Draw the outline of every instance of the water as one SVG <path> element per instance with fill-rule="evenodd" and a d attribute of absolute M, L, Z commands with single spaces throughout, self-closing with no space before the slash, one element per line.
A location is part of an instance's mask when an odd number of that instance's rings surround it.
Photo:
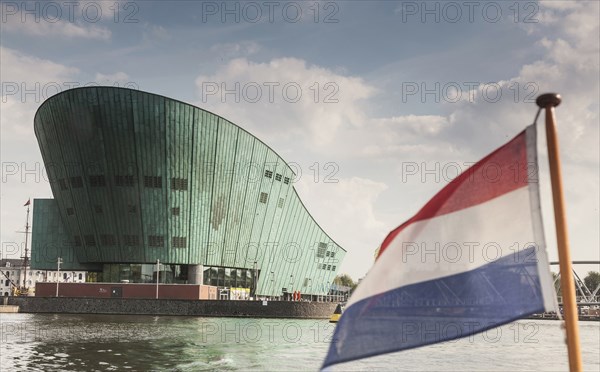
<path fill-rule="evenodd" d="M 151 316 L 43 314 L 0 314 L 1 332 L 0 371 L 76 370 L 123 371 L 171 370 L 176 371 L 235 370 L 252 370 L 293 371 L 318 370 L 326 353 L 334 327 L 325 320 L 215 318 Z M 332 369 L 340 371 L 355 370 L 455 371 L 460 370 L 489 371 L 524 371 L 528 370 L 567 371 L 567 358 L 563 332 L 558 321 L 531 320 L 513 323 L 488 332 L 459 340 L 343 364 Z M 579 324 L 585 370 L 600 371 L 600 322 L 583 322 Z"/>

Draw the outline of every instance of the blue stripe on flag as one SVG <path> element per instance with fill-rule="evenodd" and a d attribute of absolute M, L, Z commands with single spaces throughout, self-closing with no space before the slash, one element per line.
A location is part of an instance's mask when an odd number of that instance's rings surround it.
<path fill-rule="evenodd" d="M 361 300 L 346 309 L 335 330 L 331 345 L 323 367 L 334 364 L 380 354 L 409 349 L 438 342 L 459 338 L 483 331 L 544 310 L 544 305 L 536 261 L 536 247 L 529 248 L 501 258 L 471 271 L 402 287 Z"/>

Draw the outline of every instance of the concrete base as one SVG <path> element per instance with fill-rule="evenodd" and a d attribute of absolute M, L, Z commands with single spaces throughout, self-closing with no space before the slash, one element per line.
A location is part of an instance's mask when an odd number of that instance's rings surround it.
<path fill-rule="evenodd" d="M 0 305 L 0 313 L 18 313 L 19 311 L 19 306 L 11 305 Z"/>
<path fill-rule="evenodd" d="M 336 303 L 270 301 L 266 302 L 260 301 L 201 300 L 143 299 L 101 298 L 47 297 L 11 297 L 8 302 L 13 305 L 18 305 L 21 313 L 68 313 L 91 314 L 124 314 L 157 315 L 201 316 L 212 317 L 245 317 L 268 318 L 307 318 L 328 319 L 336 308 Z"/>

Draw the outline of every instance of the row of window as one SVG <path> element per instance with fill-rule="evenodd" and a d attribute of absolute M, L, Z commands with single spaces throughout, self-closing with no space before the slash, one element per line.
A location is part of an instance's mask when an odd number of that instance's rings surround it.
<path fill-rule="evenodd" d="M 128 212 L 128 213 L 135 214 L 137 213 L 137 206 L 133 204 L 128 204 L 127 208 Z M 103 207 L 100 205 L 94 205 L 93 208 L 94 208 L 94 212 L 98 214 L 102 214 L 103 212 Z M 171 208 L 171 214 L 174 216 L 179 216 L 180 214 L 180 208 L 178 207 L 175 207 Z M 71 207 L 67 207 L 69 208 L 66 208 L 66 213 L 70 216 L 75 214 L 75 209 Z"/>
<path fill-rule="evenodd" d="M 336 270 L 336 265 L 324 264 L 317 263 L 317 268 L 320 269 L 334 271 Z"/>
<path fill-rule="evenodd" d="M 127 209 L 128 213 L 133 214 L 137 214 L 137 206 L 134 204 L 128 204 Z M 263 192 L 262 192 L 259 198 L 260 203 L 266 204 L 268 199 L 268 194 Z M 93 208 L 95 213 L 99 214 L 103 214 L 103 207 L 97 204 L 93 206 Z M 174 216 L 180 216 L 180 207 L 171 207 L 171 214 Z M 71 216 L 75 214 L 75 211 L 73 207 L 66 207 L 66 215 Z M 285 200 L 284 198 L 279 198 L 277 205 L 278 208 L 283 208 Z"/>
<path fill-rule="evenodd" d="M 265 172 L 264 176 L 267 178 L 273 178 L 273 172 L 269 170 L 265 170 Z M 276 173 L 275 176 L 275 180 L 281 182 L 282 178 L 282 174 Z M 290 178 L 288 177 L 283 177 L 283 180 L 284 184 L 289 184 L 290 182 Z"/>
<path fill-rule="evenodd" d="M 99 237 L 101 246 L 117 246 L 117 241 L 115 236 L 110 234 L 100 234 Z M 164 247 L 165 240 L 164 236 L 156 235 L 148 235 L 148 245 L 152 247 Z M 123 235 L 123 245 L 128 246 L 135 247 L 140 245 L 140 240 L 138 235 Z M 187 248 L 187 237 L 172 237 L 171 244 L 173 248 Z M 96 240 L 94 235 L 84 235 L 83 240 L 86 246 L 96 246 Z M 81 237 L 76 235 L 74 239 L 75 246 L 79 247 L 82 246 L 82 241 Z"/>
<path fill-rule="evenodd" d="M 67 180 L 70 184 L 71 188 L 83 188 L 83 178 L 80 176 L 75 176 L 67 179 L 59 179 L 58 182 L 61 190 L 68 190 Z M 114 182 L 115 186 L 124 187 L 133 187 L 135 182 L 133 175 L 114 175 Z M 149 188 L 162 188 L 162 176 L 144 176 L 144 187 Z M 188 191 L 188 180 L 184 178 L 171 178 L 171 189 L 173 190 Z M 104 175 L 89 175 L 89 183 L 90 187 L 106 187 L 107 183 Z M 282 174 L 276 173 L 275 176 L 275 180 L 281 182 L 283 178 L 284 184 L 290 184 L 290 177 L 283 177 Z M 265 178 L 273 178 L 273 172 L 269 170 L 265 170 Z"/>
<path fill-rule="evenodd" d="M 61 190 L 68 190 L 67 180 L 70 184 L 71 188 L 83 188 L 83 180 L 81 176 L 75 176 L 67 179 L 59 179 L 58 182 Z M 134 176 L 130 175 L 114 175 L 114 181 L 115 185 L 121 187 L 134 187 Z M 162 188 L 162 176 L 144 176 L 144 187 L 149 188 Z M 186 191 L 188 190 L 188 180 L 184 178 L 171 178 L 171 190 Z M 89 175 L 89 183 L 90 187 L 104 187 L 107 185 L 106 180 L 104 175 Z"/>

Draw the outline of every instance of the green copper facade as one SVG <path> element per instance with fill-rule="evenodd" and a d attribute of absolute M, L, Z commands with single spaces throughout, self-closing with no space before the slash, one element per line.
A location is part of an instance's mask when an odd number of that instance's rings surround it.
<path fill-rule="evenodd" d="M 256 293 L 260 295 L 280 295 L 283 287 L 309 294 L 325 294 L 337 271 L 345 253 L 317 224 L 303 205 L 293 186 L 295 175 L 285 161 L 258 139 L 226 119 L 188 104 L 157 95 L 135 90 L 107 87 L 90 87 L 69 90 L 47 99 L 35 115 L 35 132 L 50 180 L 55 206 L 43 201 L 41 209 L 52 210 L 70 240 L 68 246 L 73 250 L 74 262 L 91 267 L 113 264 L 154 264 L 158 258 L 164 264 L 250 269 L 257 273 Z M 52 237 L 51 229 L 35 229 L 42 216 L 34 202 L 33 246 L 44 246 Z M 33 252 L 33 265 L 56 267 L 55 263 L 36 259 Z"/>

